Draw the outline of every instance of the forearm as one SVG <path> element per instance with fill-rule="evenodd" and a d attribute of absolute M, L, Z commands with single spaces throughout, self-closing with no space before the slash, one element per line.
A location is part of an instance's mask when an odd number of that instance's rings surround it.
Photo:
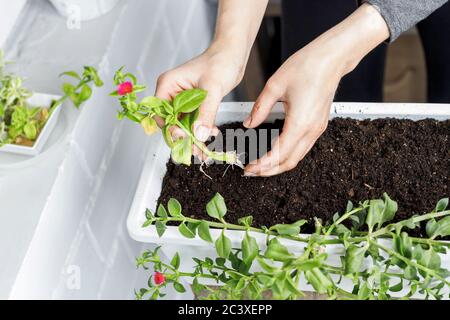
<path fill-rule="evenodd" d="M 256 37 L 269 0 L 220 0 L 215 34 L 213 42 L 209 51 L 227 51 L 232 52 L 234 56 L 245 64 L 247 60 Z"/>
<path fill-rule="evenodd" d="M 365 4 L 360 7 L 352 14 L 336 26 L 324 33 L 298 52 L 300 55 L 306 51 L 313 51 L 315 54 L 309 55 L 323 60 L 324 67 L 329 67 L 336 68 L 336 76 L 341 77 L 353 70 L 366 55 L 381 43 L 389 38 L 389 31 L 386 22 L 377 10 L 369 4 Z"/>

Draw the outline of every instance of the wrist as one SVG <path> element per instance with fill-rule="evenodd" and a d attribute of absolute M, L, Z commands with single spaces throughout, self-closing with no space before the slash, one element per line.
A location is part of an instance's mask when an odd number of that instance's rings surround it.
<path fill-rule="evenodd" d="M 312 42 L 313 44 L 322 50 L 323 55 L 328 57 L 330 63 L 339 73 L 341 77 L 352 71 L 366 55 L 381 43 L 389 38 L 389 29 L 384 19 L 376 8 L 368 4 L 364 4 L 351 15 L 342 22 L 331 29 Z"/>
<path fill-rule="evenodd" d="M 240 75 L 243 76 L 247 63 L 250 51 L 247 47 L 243 42 L 236 38 L 232 39 L 227 39 L 221 38 L 219 39 L 215 39 L 207 50 L 206 49 L 205 55 L 210 59 L 217 59 L 221 61 L 226 61 L 228 68 L 235 68 Z"/>

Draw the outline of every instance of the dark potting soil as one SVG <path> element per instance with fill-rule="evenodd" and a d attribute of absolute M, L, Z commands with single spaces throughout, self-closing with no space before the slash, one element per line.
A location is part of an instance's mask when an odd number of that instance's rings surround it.
<path fill-rule="evenodd" d="M 238 218 L 249 215 L 254 216 L 254 224 L 260 226 L 271 226 L 278 223 L 292 223 L 300 219 L 306 219 L 310 222 L 301 232 L 313 232 L 313 217 L 322 218 L 323 221 L 329 221 L 335 212 L 344 213 L 348 199 L 355 203 L 368 199 L 380 198 L 385 191 L 400 205 L 395 220 L 401 220 L 416 214 L 423 214 L 432 210 L 438 200 L 450 196 L 450 121 L 437 121 L 429 119 L 418 121 L 393 119 L 359 120 L 337 118 L 331 121 L 328 128 L 309 153 L 294 170 L 277 176 L 267 178 L 243 177 L 243 171 L 237 167 L 228 169 L 225 175 L 226 166 L 222 164 L 214 164 L 204 170 L 212 179 L 201 173 L 199 165 L 185 166 L 168 162 L 159 202 L 166 204 L 170 198 L 177 198 L 183 206 L 183 213 L 187 216 L 198 218 L 208 218 L 205 208 L 207 202 L 218 192 L 225 198 L 228 209 L 226 220 L 233 223 L 237 222 Z M 263 124 L 260 129 L 282 128 L 282 121 L 277 121 L 273 124 Z M 221 126 L 220 130 L 243 128 L 239 122 Z"/>

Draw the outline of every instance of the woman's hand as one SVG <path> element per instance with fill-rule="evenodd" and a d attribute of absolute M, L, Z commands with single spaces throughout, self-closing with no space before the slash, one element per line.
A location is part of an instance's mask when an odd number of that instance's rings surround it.
<path fill-rule="evenodd" d="M 265 121 L 275 103 L 279 101 L 284 103 L 285 115 L 285 123 L 281 135 L 275 142 L 270 152 L 260 159 L 249 164 L 245 171 L 245 175 L 272 176 L 293 169 L 304 157 L 327 127 L 330 108 L 341 74 L 335 62 L 330 60 L 328 55 L 318 55 L 314 48 L 305 48 L 289 58 L 275 74 L 270 78 L 255 104 L 251 114 L 243 125 L 248 128 L 255 128 Z"/>
<path fill-rule="evenodd" d="M 194 124 L 194 133 L 197 139 L 204 142 L 211 136 L 217 134 L 218 130 L 215 125 L 216 114 L 223 97 L 236 87 L 242 79 L 244 72 L 246 61 L 242 55 L 240 56 L 228 48 L 216 43 L 211 46 L 206 52 L 182 65 L 161 75 L 157 81 L 156 96 L 162 99 L 172 100 L 178 93 L 184 90 L 194 88 L 202 88 L 208 92 L 207 98 L 200 108 L 198 120 Z M 175 137 L 183 136 L 183 132 L 178 128 L 173 128 L 172 135 Z"/>
<path fill-rule="evenodd" d="M 214 40 L 212 44 L 206 52 L 190 61 L 160 76 L 157 83 L 156 96 L 163 99 L 171 99 L 180 91 L 192 88 L 201 88 L 208 91 L 207 99 L 200 108 L 198 120 L 194 124 L 194 134 L 198 140 L 205 141 L 212 135 L 216 135 L 218 131 L 215 125 L 216 114 L 223 97 L 236 87 L 242 79 L 249 55 L 267 5 L 268 0 L 228 0 L 219 2 L 218 15 Z M 172 135 L 176 138 L 184 135 L 181 129 L 172 128 Z M 159 119 L 159 124 L 163 125 Z"/>
<path fill-rule="evenodd" d="M 286 114 L 284 127 L 282 133 L 272 147 L 271 151 L 263 157 L 249 164 L 244 171 L 247 176 L 272 176 L 295 168 L 308 152 L 327 127 L 330 108 L 335 92 L 342 77 L 353 70 L 364 56 L 389 37 L 389 31 L 385 21 L 377 10 L 370 5 L 364 4 L 350 16 L 342 22 L 322 35 L 289 58 L 275 74 L 270 79 L 255 104 L 251 114 L 244 124 L 247 128 L 254 128 L 261 124 L 266 119 L 275 103 L 279 101 L 283 102 Z"/>

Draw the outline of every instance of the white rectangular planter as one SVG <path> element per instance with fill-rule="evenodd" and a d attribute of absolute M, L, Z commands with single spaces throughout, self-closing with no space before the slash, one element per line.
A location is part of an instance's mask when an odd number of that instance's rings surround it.
<path fill-rule="evenodd" d="M 145 210 L 149 208 L 155 212 L 157 201 L 161 192 L 162 180 L 166 172 L 166 164 L 170 155 L 169 149 L 165 144 L 161 135 L 150 136 L 148 155 L 128 218 L 127 225 L 131 237 L 138 241 L 163 245 L 162 250 L 170 258 L 175 252 L 179 251 L 184 263 L 181 268 L 188 270 L 193 266 L 192 257 L 217 257 L 213 247 L 199 238 L 187 240 L 180 235 L 176 227 L 169 226 L 163 237 L 159 239 L 154 226 L 142 229 L 142 225 L 145 221 Z M 430 118 L 441 120 L 450 119 L 450 105 L 438 104 L 407 104 L 349 103 L 333 103 L 330 112 L 330 118 L 339 117 L 348 117 L 358 119 L 370 119 L 390 117 L 395 118 L 405 118 L 415 120 Z M 217 118 L 218 124 L 222 124 L 234 121 L 243 121 L 251 110 L 253 103 L 223 103 Z M 344 252 L 340 245 L 327 246 L 330 264 L 339 264 L 339 254 Z M 240 244 L 244 234 L 240 231 L 226 231 L 234 246 Z M 304 244 L 283 239 L 283 243 L 294 253 L 303 250 Z M 277 104 L 267 121 L 284 118 L 283 108 L 281 104 Z M 450 270 L 450 255 L 442 256 L 442 265 Z M 261 234 L 252 234 L 263 248 L 265 241 L 265 236 Z M 220 231 L 212 229 L 211 233 L 214 239 L 220 235 Z M 306 290 L 311 288 L 307 285 L 301 285 L 301 289 Z"/>
<path fill-rule="evenodd" d="M 9 153 L 32 156 L 39 154 L 45 145 L 51 133 L 55 127 L 57 123 L 61 109 L 61 104 L 53 111 L 39 135 L 37 139 L 32 147 L 10 144 L 5 145 L 0 148 L 0 153 Z M 28 99 L 29 106 L 38 107 L 50 107 L 53 100 L 61 99 L 61 96 L 45 94 L 38 93 L 34 93 L 33 96 Z"/>

